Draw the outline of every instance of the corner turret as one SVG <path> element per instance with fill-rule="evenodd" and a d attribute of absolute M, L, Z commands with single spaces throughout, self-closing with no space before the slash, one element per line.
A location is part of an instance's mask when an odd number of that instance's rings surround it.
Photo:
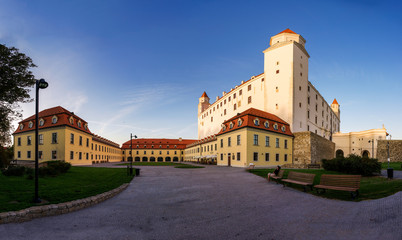
<path fill-rule="evenodd" d="M 198 110 L 198 114 L 200 114 L 206 110 L 210 105 L 209 100 L 211 99 L 208 96 L 205 91 L 204 92 L 200 98 L 199 99 Z"/>
<path fill-rule="evenodd" d="M 340 106 L 335 98 L 332 104 L 331 103 L 331 108 L 338 118 L 339 120 L 340 118 Z"/>

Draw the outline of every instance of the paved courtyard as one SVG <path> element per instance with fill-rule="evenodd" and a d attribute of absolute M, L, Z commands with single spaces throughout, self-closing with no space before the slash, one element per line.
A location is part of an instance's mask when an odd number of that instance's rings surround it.
<path fill-rule="evenodd" d="M 95 206 L 67 214 L 37 219 L 25 223 L 0 225 L 0 239 L 140 239 L 402 239 L 402 192 L 386 198 L 356 203 L 325 199 L 301 192 L 272 183 L 268 183 L 265 179 L 246 172 L 242 169 L 212 166 L 201 169 L 179 169 L 171 167 L 141 167 L 141 176 L 135 178 L 127 189 L 115 197 Z"/>

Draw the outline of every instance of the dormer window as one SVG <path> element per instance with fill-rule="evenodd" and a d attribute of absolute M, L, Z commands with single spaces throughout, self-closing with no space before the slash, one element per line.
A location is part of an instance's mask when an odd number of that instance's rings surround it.
<path fill-rule="evenodd" d="M 169 148 L 169 145 L 167 145 L 167 148 Z"/>
<path fill-rule="evenodd" d="M 238 126 L 239 128 L 242 124 L 242 120 L 240 118 L 238 121 Z"/>
<path fill-rule="evenodd" d="M 144 148 L 146 148 L 146 145 L 144 145 Z"/>
<path fill-rule="evenodd" d="M 86 123 L 84 126 L 85 130 L 88 130 L 88 125 Z"/>
<path fill-rule="evenodd" d="M 20 126 L 20 130 L 22 130 L 24 126 L 22 123 Z"/>
<path fill-rule="evenodd" d="M 222 131 L 225 131 L 226 129 L 226 125 L 222 125 Z"/>
<path fill-rule="evenodd" d="M 174 148 L 177 148 L 177 145 L 175 145 Z"/>
<path fill-rule="evenodd" d="M 159 145 L 159 148 L 162 148 L 162 145 Z"/>
<path fill-rule="evenodd" d="M 69 122 L 70 120 L 70 124 L 74 124 L 74 120 L 73 117 L 70 117 Z"/>
<path fill-rule="evenodd" d="M 32 128 L 33 126 L 33 122 L 30 121 L 28 126 L 30 127 L 28 128 Z"/>
<path fill-rule="evenodd" d="M 276 122 L 273 126 L 275 130 L 278 130 L 278 124 Z"/>
<path fill-rule="evenodd" d="M 81 121 L 78 122 L 78 127 L 82 128 L 81 127 Z"/>
<path fill-rule="evenodd" d="M 151 148 L 154 148 L 154 145 L 152 145 Z"/>
<path fill-rule="evenodd" d="M 260 122 L 259 123 L 259 119 L 254 119 L 254 124 L 255 126 L 259 126 Z"/>
<path fill-rule="evenodd" d="M 230 129 L 232 129 L 234 124 L 233 124 L 231 121 L 229 125 Z"/>
<path fill-rule="evenodd" d="M 139 148 L 139 145 L 135 146 L 138 148 Z"/>
<path fill-rule="evenodd" d="M 57 116 L 53 116 L 52 119 L 52 124 L 58 123 L 57 122 L 58 119 Z"/>
<path fill-rule="evenodd" d="M 283 125 L 281 128 L 281 129 L 284 133 L 286 131 L 286 127 Z"/>
<path fill-rule="evenodd" d="M 42 119 L 40 119 L 39 124 L 41 126 L 45 125 L 44 124 L 44 120 Z"/>
<path fill-rule="evenodd" d="M 269 122 L 267 121 L 266 120 L 264 124 L 265 128 L 269 128 Z"/>

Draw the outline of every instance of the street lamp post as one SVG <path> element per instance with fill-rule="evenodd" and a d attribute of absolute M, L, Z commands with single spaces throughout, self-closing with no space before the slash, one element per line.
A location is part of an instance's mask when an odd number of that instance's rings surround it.
<path fill-rule="evenodd" d="M 36 101 L 35 114 L 35 192 L 34 201 L 35 203 L 39 203 L 42 201 L 41 200 L 38 195 L 38 168 L 39 155 L 38 146 L 39 135 L 38 132 L 39 122 L 38 124 L 39 119 L 38 115 L 39 103 L 39 89 L 44 89 L 48 87 L 48 83 L 43 79 L 39 79 L 41 80 L 36 80 L 36 96 L 35 103 Z"/>
<path fill-rule="evenodd" d="M 390 138 L 387 143 L 387 159 L 388 163 L 387 174 L 388 179 L 393 179 L 393 168 L 390 168 L 390 153 L 389 140 L 391 140 L 391 136 L 390 134 Z"/>
<path fill-rule="evenodd" d="M 133 136 L 131 132 L 130 134 L 130 177 L 133 173 L 133 167 L 132 163 L 133 164 L 132 149 L 132 140 Z M 137 137 L 135 134 L 134 136 L 135 140 Z"/>
<path fill-rule="evenodd" d="M 367 141 L 370 143 L 372 143 L 372 158 L 374 158 L 374 139 Z"/>

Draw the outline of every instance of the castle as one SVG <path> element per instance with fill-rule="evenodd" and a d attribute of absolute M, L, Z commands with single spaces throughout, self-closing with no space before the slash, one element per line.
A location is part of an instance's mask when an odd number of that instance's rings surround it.
<path fill-rule="evenodd" d="M 223 92 L 221 97 L 216 97 L 215 102 L 211 103 L 208 96 L 205 91 L 199 99 L 198 110 L 198 140 L 219 132 L 224 121 L 231 118 L 237 114 L 251 108 L 253 108 L 276 115 L 285 121 L 290 124 L 291 132 L 296 132 L 311 131 L 330 140 L 332 139 L 332 133 L 339 132 L 340 126 L 340 109 L 336 98 L 330 106 L 324 98 L 308 79 L 308 60 L 310 56 L 305 48 L 306 40 L 300 35 L 289 29 L 287 29 L 270 38 L 270 47 L 263 51 L 264 55 L 264 72 L 256 76 L 252 76 L 249 80 L 243 81 L 228 92 Z"/>

